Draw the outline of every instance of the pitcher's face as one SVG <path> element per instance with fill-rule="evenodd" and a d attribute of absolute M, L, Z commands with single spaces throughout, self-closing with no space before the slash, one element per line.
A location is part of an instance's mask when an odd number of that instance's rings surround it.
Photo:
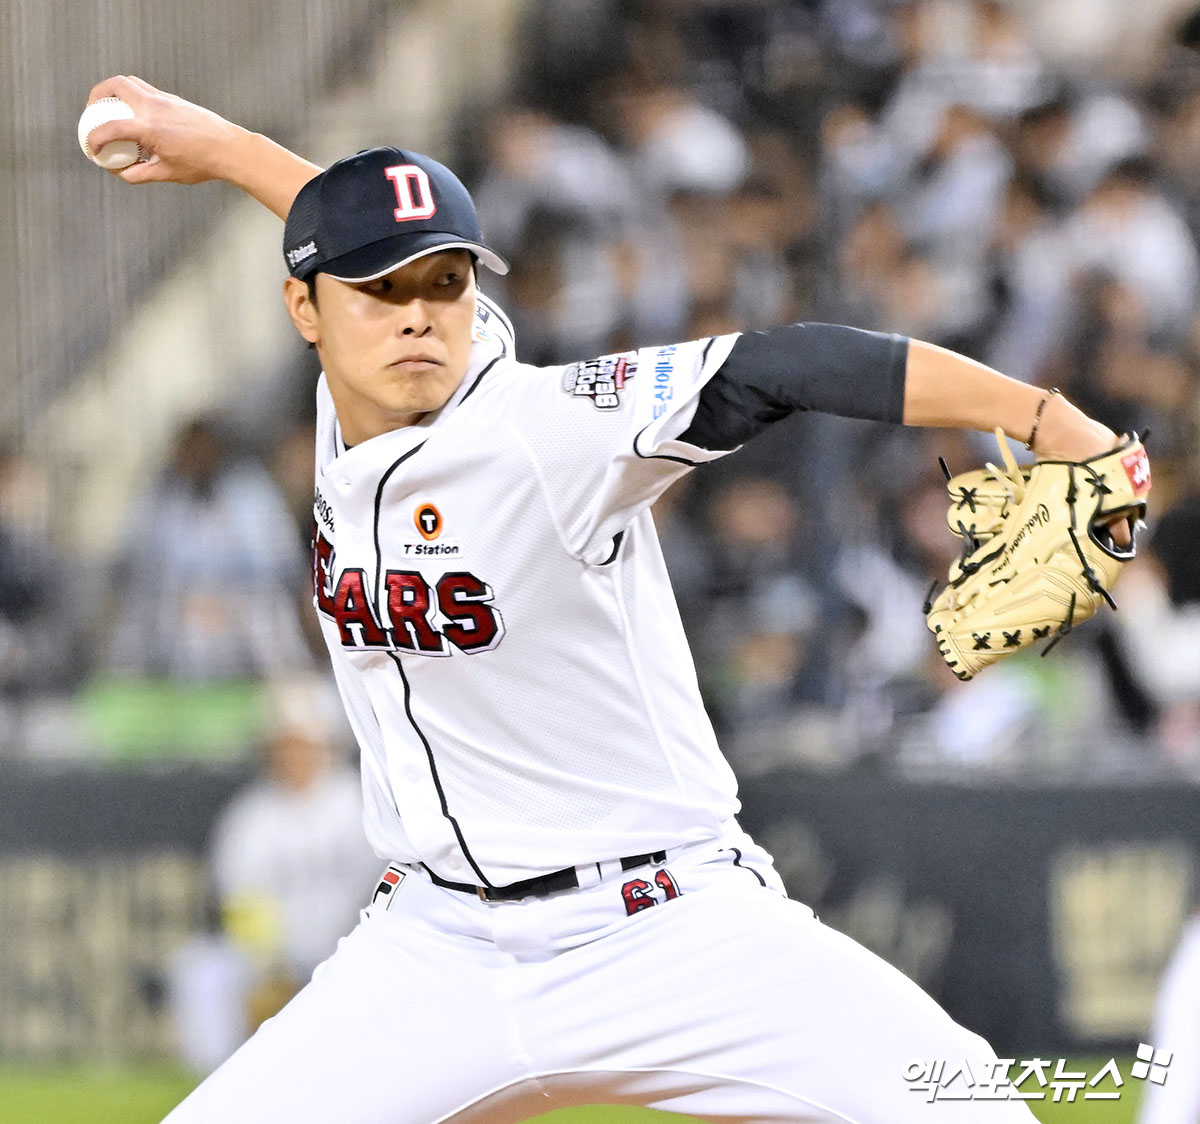
<path fill-rule="evenodd" d="M 285 298 L 290 316 L 303 337 L 317 347 L 345 441 L 351 445 L 410 424 L 447 403 L 465 377 L 472 347 L 476 289 L 472 256 L 465 250 L 444 250 L 420 257 L 375 280 L 350 284 L 321 273 L 316 274 L 316 300 L 310 298 L 306 284 L 292 277 L 285 282 Z"/>

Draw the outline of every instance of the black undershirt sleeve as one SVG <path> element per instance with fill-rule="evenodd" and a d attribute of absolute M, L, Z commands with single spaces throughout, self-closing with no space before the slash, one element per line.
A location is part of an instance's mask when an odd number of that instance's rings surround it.
<path fill-rule="evenodd" d="M 740 335 L 724 363 L 701 391 L 693 421 L 679 439 L 707 450 L 727 450 L 745 442 L 771 424 L 798 410 L 811 410 L 853 418 L 901 423 L 903 416 L 905 373 L 909 341 L 907 337 L 821 323 L 803 323 Z"/>

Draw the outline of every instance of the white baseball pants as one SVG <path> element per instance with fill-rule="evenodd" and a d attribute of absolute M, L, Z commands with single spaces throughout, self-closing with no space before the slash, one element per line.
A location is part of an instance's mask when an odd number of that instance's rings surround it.
<path fill-rule="evenodd" d="M 1029 1108 L 1016 1101 L 928 1103 L 903 1076 L 914 1059 L 966 1062 L 979 1074 L 996 1058 L 984 1040 L 960 1027 L 909 979 L 786 897 L 766 853 L 737 831 L 724 840 L 668 853 L 665 864 L 629 871 L 605 863 L 588 886 L 539 899 L 500 904 L 432 884 L 420 869 L 409 869 L 387 899 L 377 899 L 301 993 L 167 1117 L 168 1124 L 436 1124 L 513 1124 L 553 1108 L 593 1103 L 635 1104 L 694 1115 L 710 1121 L 804 1124 L 1031 1124 Z"/>

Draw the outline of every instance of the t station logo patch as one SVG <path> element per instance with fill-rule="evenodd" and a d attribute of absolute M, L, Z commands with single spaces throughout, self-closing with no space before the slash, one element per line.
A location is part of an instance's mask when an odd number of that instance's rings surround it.
<path fill-rule="evenodd" d="M 600 409 L 617 409 L 621 403 L 620 396 L 628 380 L 635 375 L 637 368 L 636 354 L 617 354 L 571 365 L 565 368 L 563 376 L 563 390 L 575 397 L 590 398 L 594 406 Z"/>
<path fill-rule="evenodd" d="M 403 554 L 408 557 L 455 556 L 461 554 L 462 548 L 459 542 L 444 539 L 438 542 L 444 529 L 444 520 L 439 510 L 433 503 L 425 502 L 418 505 L 413 511 L 413 523 L 422 541 L 416 542 L 406 542 L 402 544 Z"/>
<path fill-rule="evenodd" d="M 431 503 L 423 503 L 417 507 L 414 513 L 414 523 L 422 538 L 427 542 L 435 540 L 440 536 L 443 526 L 442 518 L 437 508 Z"/>

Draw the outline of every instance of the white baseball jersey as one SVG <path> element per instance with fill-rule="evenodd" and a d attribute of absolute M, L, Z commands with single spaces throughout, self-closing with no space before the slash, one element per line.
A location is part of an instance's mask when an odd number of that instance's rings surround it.
<path fill-rule="evenodd" d="M 314 563 L 315 600 L 341 692 L 361 749 L 367 836 L 380 857 L 425 864 L 447 880 L 501 886 L 569 866 L 659 850 L 716 836 L 738 809 L 733 778 L 706 716 L 648 507 L 689 465 L 721 456 L 677 440 L 692 418 L 700 389 L 725 360 L 737 336 L 652 348 L 561 367 L 535 368 L 515 361 L 511 326 L 497 306 L 480 296 L 470 370 L 449 403 L 417 424 L 346 448 L 323 376 L 318 387 Z"/>
<path fill-rule="evenodd" d="M 713 1119 L 872 1124 L 962 1124 L 980 1119 L 979 1105 L 913 1096 L 913 1059 L 939 1059 L 990 1075 L 1000 1063 L 985 1042 L 958 1026 L 908 979 L 789 899 L 768 855 L 735 824 L 735 785 L 706 717 L 647 506 L 692 463 L 720 456 L 683 442 L 702 388 L 727 358 L 735 337 L 668 346 L 542 370 L 516 363 L 503 314 L 481 297 L 471 367 L 451 401 L 419 424 L 345 448 L 325 385 L 319 387 L 314 593 L 341 690 L 361 747 L 368 837 L 390 864 L 359 924 L 298 994 L 169 1116 L 170 1124 L 286 1119 L 301 1124 L 517 1124 L 542 1111 L 587 1103 L 629 1103 Z M 497 902 L 436 882 L 420 863 L 445 882 L 502 886 L 574 865 L 576 888 Z M 1027 1104 L 987 1104 L 989 1120 L 1031 1124 Z"/>

